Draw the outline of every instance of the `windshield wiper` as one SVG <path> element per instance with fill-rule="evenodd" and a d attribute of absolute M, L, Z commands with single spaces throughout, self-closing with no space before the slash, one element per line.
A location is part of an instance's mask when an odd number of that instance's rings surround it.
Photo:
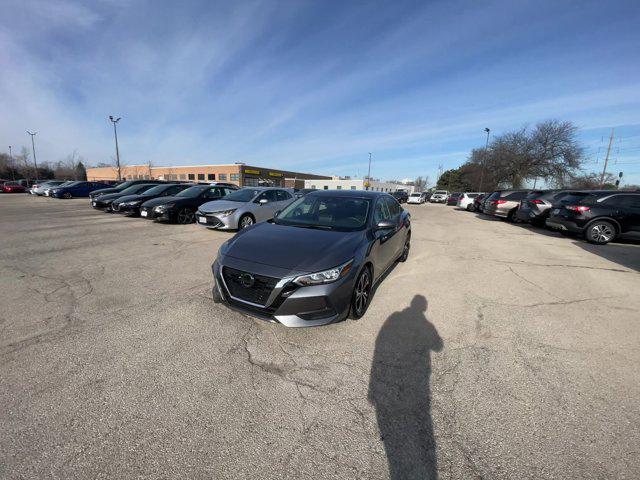
<path fill-rule="evenodd" d="M 301 224 L 291 224 L 290 226 L 298 227 L 303 228 L 316 229 L 329 230 L 333 230 L 333 227 L 324 225 Z"/>

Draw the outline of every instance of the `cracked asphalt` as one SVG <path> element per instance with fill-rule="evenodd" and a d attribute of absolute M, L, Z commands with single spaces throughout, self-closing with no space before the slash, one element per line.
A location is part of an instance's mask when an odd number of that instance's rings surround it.
<path fill-rule="evenodd" d="M 640 243 L 632 239 L 599 248 L 553 233 L 491 220 L 440 205 L 408 206 L 413 216 L 412 249 L 409 260 L 393 269 L 378 287 L 366 318 L 314 329 L 290 329 L 246 317 L 212 303 L 210 265 L 220 244 L 231 234 L 197 227 L 159 224 L 93 211 L 84 199 L 66 201 L 5 194 L 0 199 L 0 478 L 31 478 L 400 479 L 427 478 L 475 479 L 640 478 Z"/>

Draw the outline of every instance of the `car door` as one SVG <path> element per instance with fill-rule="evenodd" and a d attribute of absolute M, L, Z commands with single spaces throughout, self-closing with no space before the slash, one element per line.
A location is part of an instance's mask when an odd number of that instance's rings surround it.
<path fill-rule="evenodd" d="M 400 255 L 401 250 L 404 246 L 404 237 L 402 234 L 403 223 L 402 225 L 402 214 L 403 210 L 399 203 L 394 198 L 386 197 L 384 199 L 387 205 L 391 218 L 395 225 L 395 228 L 389 240 L 392 244 L 395 253 L 392 256 L 392 261 Z"/>
<path fill-rule="evenodd" d="M 393 221 L 393 216 L 389 209 L 389 205 L 385 198 L 381 197 L 376 200 L 372 216 L 374 241 L 370 254 L 375 266 L 375 274 L 376 278 L 384 272 L 394 258 L 395 248 L 393 240 L 395 229 L 386 230 L 381 230 L 375 229 L 379 222 L 384 221 Z"/>
<path fill-rule="evenodd" d="M 621 199 L 619 208 L 622 216 L 621 226 L 623 231 L 627 231 L 640 232 L 640 195 L 624 195 Z"/>
<path fill-rule="evenodd" d="M 283 210 L 294 198 L 290 193 L 284 190 L 277 190 L 276 193 L 277 203 L 277 208 L 273 211 L 275 212 Z"/>
<path fill-rule="evenodd" d="M 276 190 L 266 190 L 255 199 L 253 203 L 251 212 L 252 212 L 257 222 L 265 221 L 272 218 L 277 208 L 277 201 Z M 266 200 L 266 203 L 260 203 L 262 200 Z"/>

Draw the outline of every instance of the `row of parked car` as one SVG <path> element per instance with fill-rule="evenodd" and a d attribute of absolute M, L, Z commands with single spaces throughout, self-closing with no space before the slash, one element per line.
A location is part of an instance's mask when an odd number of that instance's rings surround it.
<path fill-rule="evenodd" d="M 501 218 L 517 223 L 529 223 L 535 226 L 550 228 L 566 235 L 582 235 L 588 242 L 596 244 L 606 244 L 622 234 L 634 232 L 640 234 L 640 191 L 610 190 L 557 190 L 501 190 L 487 193 L 479 192 L 459 192 L 435 191 L 431 198 L 438 196 L 437 202 L 455 206 L 459 208 Z"/>

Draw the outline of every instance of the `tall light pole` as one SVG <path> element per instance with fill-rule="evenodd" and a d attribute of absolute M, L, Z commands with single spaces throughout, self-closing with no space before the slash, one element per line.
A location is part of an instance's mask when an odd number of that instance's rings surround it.
<path fill-rule="evenodd" d="M 484 131 L 485 131 L 487 135 L 485 149 L 482 162 L 481 169 L 480 183 L 478 191 L 482 192 L 483 181 L 484 171 L 487 153 L 488 151 L 488 145 L 490 130 L 489 128 L 485 128 Z"/>
<path fill-rule="evenodd" d="M 117 130 L 116 126 L 117 122 L 122 118 L 120 117 L 119 117 L 115 120 L 114 117 L 110 115 L 109 119 L 113 124 L 115 141 L 116 153 L 117 168 L 118 174 L 118 181 L 122 180 L 121 179 L 121 170 L 119 154 L 118 142 L 117 135 Z"/>
<path fill-rule="evenodd" d="M 13 180 L 15 181 L 15 166 L 13 162 L 12 151 L 12 147 L 13 146 L 9 145 L 9 154 L 11 163 L 12 179 Z"/>
<path fill-rule="evenodd" d="M 33 133 L 28 131 L 27 132 L 31 137 L 32 145 L 32 149 L 34 158 L 35 170 L 35 177 L 36 183 L 38 180 L 38 169 L 36 155 L 35 149 L 34 136 L 38 133 L 36 132 Z"/>
<path fill-rule="evenodd" d="M 370 178 L 371 162 L 372 156 L 371 152 L 369 152 L 369 156 L 368 169 L 366 189 L 368 190 L 371 182 L 370 183 Z"/>

